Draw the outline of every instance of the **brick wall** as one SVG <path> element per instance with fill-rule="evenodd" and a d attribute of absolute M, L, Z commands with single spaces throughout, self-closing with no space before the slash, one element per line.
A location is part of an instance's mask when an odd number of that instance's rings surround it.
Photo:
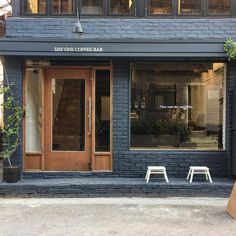
<path fill-rule="evenodd" d="M 215 151 L 213 152 L 207 151 L 145 151 L 129 150 L 129 105 L 130 101 L 129 94 L 129 78 L 130 70 L 128 61 L 113 61 L 113 171 L 112 175 L 117 176 L 143 177 L 148 165 L 166 165 L 169 177 L 185 177 L 190 165 L 206 165 L 210 167 L 213 177 L 225 177 L 229 174 L 230 166 L 230 135 L 232 107 L 232 87 L 236 85 L 236 65 L 232 63 L 228 63 L 227 82 L 227 95 L 226 99 L 227 109 L 226 147 L 226 151 Z M 22 61 L 18 58 L 7 57 L 5 60 L 6 69 L 9 81 L 14 83 L 15 85 L 14 95 L 16 96 L 18 102 L 22 103 Z M 20 165 L 22 164 L 22 147 L 20 147 L 13 159 L 13 163 Z M 22 136 L 22 128 L 21 130 L 21 138 Z"/>
<path fill-rule="evenodd" d="M 195 19 L 140 19 L 108 18 L 110 19 L 103 18 L 99 18 L 82 19 L 81 22 L 85 33 L 81 36 L 72 32 L 72 29 L 75 22 L 75 18 L 33 18 L 13 17 L 7 19 L 7 37 L 39 37 L 48 38 L 52 37 L 56 38 L 83 39 L 88 39 L 92 38 L 99 39 L 118 39 L 122 38 L 145 39 L 199 39 L 203 40 L 206 39 L 224 39 L 228 37 L 236 38 L 236 18 L 231 18 L 211 19 L 207 18 Z"/>
<path fill-rule="evenodd" d="M 9 84 L 13 84 L 12 89 L 13 95 L 18 103 L 19 104 L 23 104 L 23 93 L 22 66 L 22 61 L 20 58 L 10 57 L 5 57 L 4 64 L 4 65 L 6 69 L 7 78 L 5 74 L 4 79 L 5 83 L 6 83 L 8 79 Z M 22 149 L 23 145 L 21 145 L 18 149 L 14 155 L 12 159 L 12 164 L 22 166 L 22 162 L 23 158 L 22 153 Z M 20 131 L 21 143 L 23 143 L 23 137 L 22 126 L 21 124 Z M 8 114 L 4 114 L 5 117 Z"/>
<path fill-rule="evenodd" d="M 137 177 L 142 177 L 145 175 L 145 171 L 148 165 L 165 165 L 170 176 L 181 177 L 185 177 L 190 165 L 207 165 L 211 170 L 213 177 L 225 177 L 229 174 L 230 166 L 230 147 L 229 143 L 230 139 L 230 132 L 232 108 L 231 100 L 232 94 L 232 86 L 236 84 L 236 68 L 234 64 L 229 63 L 228 68 L 228 72 L 227 87 L 229 91 L 227 94 L 227 126 L 226 151 L 147 151 L 136 151 L 129 150 L 129 94 L 128 96 L 129 88 L 129 62 L 123 61 L 113 63 L 113 83 L 114 88 L 113 93 L 113 134 L 114 174 Z"/>
<path fill-rule="evenodd" d="M 228 151 L 228 169 L 231 173 L 231 157 L 232 145 L 236 145 L 231 143 L 231 134 L 232 124 L 233 106 L 233 89 L 236 85 L 236 62 L 230 62 L 232 63 L 228 63 L 227 72 L 227 83 L 226 88 L 227 88 L 226 107 L 226 131 L 226 148 Z"/>
<path fill-rule="evenodd" d="M 131 19 L 81 19 L 85 34 L 83 35 L 73 34 L 72 30 L 75 19 L 71 18 L 29 18 L 13 17 L 7 19 L 7 37 L 30 37 L 80 39 L 116 39 L 125 38 L 163 40 L 182 39 L 199 39 L 203 40 L 216 39 L 224 39 L 228 37 L 236 38 L 236 18 L 214 19 L 205 18 L 203 19 Z M 213 177 L 224 177 L 228 175 L 231 167 L 230 154 L 230 134 L 232 110 L 232 89 L 236 84 L 236 64 L 228 63 L 227 81 L 226 112 L 226 151 L 212 152 L 170 151 L 166 152 L 162 151 L 155 151 L 149 152 L 129 150 L 129 62 L 125 61 L 113 61 L 113 110 L 113 163 L 114 175 L 124 176 L 143 177 L 147 166 L 162 164 L 166 166 L 170 176 L 181 177 L 185 177 L 188 169 L 189 165 L 206 165 L 210 167 Z M 15 94 L 19 102 L 22 102 L 22 61 L 18 58 L 6 57 L 6 67 L 9 79 L 15 83 L 16 87 Z M 22 146 L 17 152 L 14 159 L 15 164 L 22 164 Z"/>

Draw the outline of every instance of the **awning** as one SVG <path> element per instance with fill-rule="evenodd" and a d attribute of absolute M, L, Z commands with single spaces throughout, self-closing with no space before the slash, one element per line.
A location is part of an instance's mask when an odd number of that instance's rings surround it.
<path fill-rule="evenodd" d="M 181 40 L 175 41 L 171 40 L 167 41 L 137 40 L 111 40 L 98 40 L 94 39 L 88 40 L 78 39 L 80 40 L 33 38 L 2 38 L 0 41 L 0 55 L 4 56 L 8 55 L 17 56 L 36 56 L 59 57 L 92 57 L 121 58 L 125 57 L 132 58 L 167 58 L 172 57 L 180 58 L 178 57 L 191 58 L 214 58 L 225 59 L 226 55 L 223 48 L 224 40 L 209 40 L 205 41 L 193 40 Z"/>

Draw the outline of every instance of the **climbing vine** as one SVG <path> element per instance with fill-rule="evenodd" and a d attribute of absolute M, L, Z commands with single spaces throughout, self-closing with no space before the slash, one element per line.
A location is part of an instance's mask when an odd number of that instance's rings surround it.
<path fill-rule="evenodd" d="M 227 54 L 229 60 L 235 60 L 236 58 L 236 42 L 232 39 L 230 38 L 226 40 L 224 45 L 224 49 Z"/>

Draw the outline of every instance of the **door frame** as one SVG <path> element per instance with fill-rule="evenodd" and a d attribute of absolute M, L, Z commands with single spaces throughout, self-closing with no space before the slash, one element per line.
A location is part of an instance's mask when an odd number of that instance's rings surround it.
<path fill-rule="evenodd" d="M 44 92 L 44 97 L 45 101 L 44 105 L 44 113 L 47 114 L 44 119 L 44 139 L 45 161 L 45 169 L 53 171 L 73 171 L 77 170 L 84 171 L 88 171 L 91 169 L 92 159 L 91 148 L 92 150 L 92 130 L 89 130 L 91 119 L 91 113 L 92 109 L 89 101 L 92 96 L 91 85 L 92 79 L 92 69 L 63 69 L 44 69 L 44 85 L 45 83 Z M 84 100 L 83 102 L 84 106 L 84 110 L 79 114 L 84 114 L 84 120 L 83 118 L 84 126 L 84 150 L 77 151 L 71 150 L 54 150 L 53 147 L 53 112 L 54 108 L 53 103 L 53 93 L 52 89 L 53 83 L 53 78 L 55 81 L 64 80 L 71 80 L 84 81 Z M 78 118 L 73 119 L 78 121 L 80 120 L 79 116 Z"/>
<path fill-rule="evenodd" d="M 92 126 L 92 142 L 91 146 L 92 160 L 92 168 L 89 172 L 111 172 L 113 168 L 113 113 L 113 70 L 112 65 L 108 66 L 40 66 L 28 66 L 24 68 L 23 94 L 24 106 L 26 105 L 27 100 L 27 96 L 26 87 L 27 89 L 26 69 L 39 69 L 40 73 L 41 85 L 41 100 L 42 108 L 41 122 L 42 126 L 41 135 L 41 152 L 26 152 L 26 117 L 24 117 L 23 126 L 23 136 L 24 140 L 23 151 L 23 161 L 24 171 L 29 172 L 42 172 L 40 171 L 52 172 L 50 171 L 46 171 L 45 164 L 45 149 L 44 145 L 45 125 L 44 102 L 45 102 L 43 94 L 45 89 L 45 84 L 44 71 L 47 69 L 63 69 L 67 70 L 74 69 L 91 69 L 92 71 Z M 95 76 L 96 74 L 96 70 L 110 70 L 110 152 L 96 152 L 95 149 L 95 84 L 96 80 Z M 72 171 L 75 172 L 84 172 L 82 171 Z M 62 172 L 60 171 L 52 171 L 54 172 Z"/>

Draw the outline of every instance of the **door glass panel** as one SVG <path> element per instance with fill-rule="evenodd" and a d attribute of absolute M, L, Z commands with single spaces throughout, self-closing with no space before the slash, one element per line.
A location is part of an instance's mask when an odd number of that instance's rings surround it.
<path fill-rule="evenodd" d="M 95 119 L 95 123 L 96 131 L 95 135 L 96 139 L 95 140 L 96 146 L 95 150 L 98 151 L 110 151 L 110 71 L 108 70 L 97 70 L 96 73 L 96 98 Z"/>
<path fill-rule="evenodd" d="M 26 152 L 40 152 L 41 150 L 41 117 L 41 85 L 40 74 L 38 69 L 27 69 L 26 72 Z"/>
<path fill-rule="evenodd" d="M 53 127 L 52 148 L 53 151 L 84 151 L 85 147 L 85 81 L 80 79 L 52 79 L 52 101 L 53 111 L 52 123 Z"/>

